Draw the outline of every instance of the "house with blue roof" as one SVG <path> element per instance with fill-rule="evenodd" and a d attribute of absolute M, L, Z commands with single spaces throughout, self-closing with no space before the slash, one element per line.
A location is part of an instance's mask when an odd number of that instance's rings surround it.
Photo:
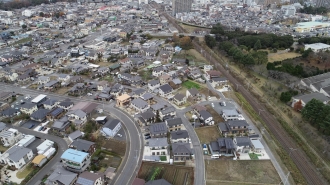
<path fill-rule="evenodd" d="M 64 169 L 65 168 L 70 171 L 77 172 L 79 172 L 78 173 L 86 170 L 90 163 L 90 158 L 89 153 L 83 152 L 76 150 L 72 149 L 68 149 L 62 154 L 61 158 Z"/>

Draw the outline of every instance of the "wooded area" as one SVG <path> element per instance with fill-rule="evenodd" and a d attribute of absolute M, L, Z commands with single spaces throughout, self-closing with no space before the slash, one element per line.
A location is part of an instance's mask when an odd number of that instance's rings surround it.
<path fill-rule="evenodd" d="M 25 7 L 34 6 L 38 5 L 43 4 L 55 3 L 60 1 L 71 2 L 77 2 L 74 0 L 14 0 L 6 2 L 4 2 L 1 0 L 0 3 L 0 9 L 8 11 L 8 10 L 24 8 Z"/>

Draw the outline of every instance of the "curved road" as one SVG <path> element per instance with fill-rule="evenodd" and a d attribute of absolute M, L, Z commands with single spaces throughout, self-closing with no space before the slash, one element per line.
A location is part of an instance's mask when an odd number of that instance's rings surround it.
<path fill-rule="evenodd" d="M 131 116 L 124 112 L 114 107 L 114 102 L 110 103 L 104 104 L 102 102 L 84 98 L 78 98 L 65 95 L 60 95 L 53 93 L 28 89 L 24 89 L 11 85 L 0 83 L 3 88 L 2 91 L 13 91 L 20 94 L 28 94 L 32 96 L 36 96 L 40 94 L 44 94 L 50 97 L 54 97 L 60 100 L 69 99 L 76 102 L 83 101 L 92 102 L 103 106 L 105 111 L 118 118 L 122 122 L 126 129 L 128 134 L 128 139 L 127 144 L 129 145 L 129 149 L 126 153 L 121 166 L 117 170 L 117 174 L 111 184 L 122 185 L 131 184 L 136 176 L 142 161 L 143 141 L 139 128 L 135 123 Z M 56 162 L 60 161 L 60 158 L 63 153 L 68 147 L 67 143 L 63 139 L 56 136 L 43 134 L 38 132 L 27 129 L 20 127 L 15 127 L 20 131 L 28 134 L 32 134 L 38 136 L 38 137 L 52 140 L 58 144 L 59 150 L 55 157 L 36 175 L 31 179 L 28 185 L 32 185 L 39 184 L 40 180 L 51 170 L 52 166 L 56 164 Z"/>

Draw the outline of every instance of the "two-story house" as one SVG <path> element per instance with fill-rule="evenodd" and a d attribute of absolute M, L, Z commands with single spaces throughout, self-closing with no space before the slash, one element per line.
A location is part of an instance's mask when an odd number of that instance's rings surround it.
<path fill-rule="evenodd" d="M 165 122 L 168 128 L 169 132 L 181 130 L 186 128 L 183 125 L 183 123 L 181 118 L 172 118 L 174 119 L 169 119 L 165 120 Z"/>
<path fill-rule="evenodd" d="M 86 170 L 90 163 L 90 157 L 88 153 L 72 149 L 68 149 L 62 154 L 61 158 L 63 167 L 65 167 L 67 170 L 75 172 L 82 172 Z"/>
<path fill-rule="evenodd" d="M 150 135 L 152 138 L 156 138 L 167 137 L 167 130 L 168 132 L 167 128 L 166 123 L 162 122 L 161 123 L 157 123 L 151 124 L 149 128 L 150 134 Z"/>
<path fill-rule="evenodd" d="M 135 109 L 136 111 L 141 112 L 146 112 L 150 107 L 150 105 L 145 101 L 140 98 L 137 98 L 131 101 L 131 107 Z"/>
<path fill-rule="evenodd" d="M 56 99 L 48 98 L 47 100 L 42 103 L 44 108 L 50 110 L 51 110 L 56 107 L 59 103 L 60 102 Z"/>
<path fill-rule="evenodd" d="M 154 122 L 155 122 L 156 118 L 156 114 L 151 111 L 148 110 L 148 111 L 141 113 L 139 117 L 138 116 L 137 120 L 140 126 L 145 126 L 149 125 Z"/>
<path fill-rule="evenodd" d="M 223 136 L 231 135 L 235 135 L 244 134 L 248 132 L 249 130 L 249 124 L 245 121 L 247 120 L 230 120 L 225 123 L 222 122 L 218 124 L 218 127 L 220 131 Z"/>
<path fill-rule="evenodd" d="M 199 111 L 199 113 L 200 117 L 199 117 L 202 122 L 206 125 L 214 125 L 214 121 L 212 116 L 209 112 L 205 110 L 203 110 Z"/>
<path fill-rule="evenodd" d="M 154 89 L 158 89 L 160 86 L 160 81 L 158 80 L 152 80 L 148 82 L 148 89 L 152 92 L 156 90 Z"/>
<path fill-rule="evenodd" d="M 165 98 L 168 98 L 172 96 L 173 89 L 169 84 L 165 84 L 159 87 L 159 95 Z"/>
<path fill-rule="evenodd" d="M 224 155 L 227 156 L 233 156 L 233 152 L 235 152 L 235 146 L 232 138 L 218 138 L 217 141 L 212 141 L 209 146 L 211 154 L 211 158 L 220 158 L 218 157 Z"/>
<path fill-rule="evenodd" d="M 0 133 L 0 139 L 2 143 L 5 147 L 11 146 L 16 143 L 23 138 L 22 134 L 17 130 L 12 128 L 8 128 L 10 129 L 4 130 Z"/>
<path fill-rule="evenodd" d="M 92 173 L 88 171 L 84 171 L 84 172 L 80 174 L 75 184 L 76 185 L 86 185 L 87 183 L 85 182 L 89 182 L 88 183 L 88 185 L 103 185 L 103 177 L 101 175 L 94 173 Z"/>
<path fill-rule="evenodd" d="M 149 140 L 149 144 L 150 145 L 146 146 L 149 150 L 152 156 L 159 156 L 168 155 L 168 145 L 167 138 L 152 138 L 150 139 Z"/>
<path fill-rule="evenodd" d="M 48 76 L 41 76 L 37 79 L 39 80 L 37 81 L 39 85 L 43 85 L 49 82 L 50 81 L 50 77 Z"/>
<path fill-rule="evenodd" d="M 76 182 L 77 176 L 77 174 L 70 171 L 68 171 L 64 168 L 60 166 L 56 167 L 58 168 L 55 168 L 54 172 L 53 172 L 49 175 L 44 183 L 46 184 L 44 185 L 72 185 Z"/>
<path fill-rule="evenodd" d="M 83 125 L 87 120 L 87 114 L 83 111 L 79 109 L 74 110 L 70 111 L 65 115 L 67 115 L 69 120 L 76 125 L 79 126 Z"/>
<path fill-rule="evenodd" d="M 168 84 L 171 80 L 172 82 L 172 77 L 171 76 L 167 74 L 164 74 L 159 77 L 160 83 L 161 85 Z"/>
<path fill-rule="evenodd" d="M 15 145 L 9 149 L 3 154 L 0 157 L 0 159 L 1 163 L 6 164 L 17 169 L 21 169 L 23 166 L 31 161 L 33 157 L 33 154 L 31 149 L 20 146 Z"/>
<path fill-rule="evenodd" d="M 34 112 L 38 110 L 37 104 L 31 103 L 23 103 L 25 104 L 21 105 L 20 111 L 25 114 L 30 115 Z"/>
<path fill-rule="evenodd" d="M 225 121 L 232 120 L 245 120 L 245 118 L 235 109 L 223 109 L 222 112 L 222 117 L 223 117 Z"/>
<path fill-rule="evenodd" d="M 158 77 L 162 76 L 166 71 L 163 66 L 160 66 L 153 68 L 152 73 L 153 76 Z"/>
<path fill-rule="evenodd" d="M 178 93 L 173 97 L 173 101 L 176 105 L 180 106 L 185 104 L 187 100 L 187 97 L 185 95 Z"/>
<path fill-rule="evenodd" d="M 30 117 L 30 119 L 40 122 L 44 121 L 45 119 L 46 121 L 47 115 L 50 111 L 46 109 L 41 108 L 31 114 Z"/>
<path fill-rule="evenodd" d="M 234 143 L 236 147 L 236 151 L 240 153 L 249 153 L 251 149 L 251 141 L 249 137 L 237 137 L 233 139 L 233 143 Z"/>
<path fill-rule="evenodd" d="M 189 143 L 191 142 L 190 139 L 188 132 L 185 130 L 177 130 L 179 131 L 174 131 L 170 132 L 170 139 L 171 143 Z"/>
<path fill-rule="evenodd" d="M 73 141 L 69 146 L 69 148 L 70 148 L 83 152 L 89 153 L 90 156 L 95 152 L 96 148 L 96 146 L 94 142 L 89 141 L 81 139 L 77 139 Z"/>
<path fill-rule="evenodd" d="M 190 143 L 173 143 L 172 145 L 173 161 L 176 162 L 180 162 L 188 160 L 192 159 L 191 158 L 192 153 Z"/>
<path fill-rule="evenodd" d="M 166 120 L 172 118 L 176 115 L 176 109 L 174 107 L 170 106 L 171 107 L 166 107 L 159 111 L 159 118 L 162 120 Z"/>
<path fill-rule="evenodd" d="M 122 127 L 120 120 L 116 119 L 109 119 L 103 126 L 101 130 L 101 134 L 106 137 L 108 138 L 112 138 L 116 136 L 116 135 Z"/>
<path fill-rule="evenodd" d="M 200 95 L 201 96 L 199 92 L 196 88 L 192 88 L 187 90 L 186 91 L 186 97 L 189 98 L 190 97 L 194 99 L 199 99 Z"/>

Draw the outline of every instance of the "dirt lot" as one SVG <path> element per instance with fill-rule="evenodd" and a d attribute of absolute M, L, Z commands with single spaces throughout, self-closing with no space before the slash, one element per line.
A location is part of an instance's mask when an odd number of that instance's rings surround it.
<path fill-rule="evenodd" d="M 66 94 L 71 87 L 63 87 L 59 88 L 56 92 L 57 94 L 61 94 L 62 95 Z"/>
<path fill-rule="evenodd" d="M 123 156 L 125 155 L 126 148 L 126 144 L 125 142 L 112 139 L 108 139 L 110 140 L 102 140 L 104 141 L 101 146 L 107 149 L 108 150 L 118 154 L 118 155 Z"/>
<path fill-rule="evenodd" d="M 198 52 L 194 49 L 189 49 L 191 50 L 183 51 L 179 54 L 174 55 L 174 58 L 187 58 L 187 59 L 192 61 L 192 59 L 195 63 L 195 65 L 198 64 L 203 63 L 207 63 L 207 60 Z"/>
<path fill-rule="evenodd" d="M 160 173 L 153 179 L 159 179 L 163 178 L 173 185 L 185 185 L 185 184 L 189 185 L 194 184 L 194 172 L 193 167 L 189 167 L 174 165 L 158 163 L 150 162 L 143 161 L 140 169 L 138 174 L 138 178 L 145 179 L 146 181 L 150 180 L 151 177 L 153 173 L 157 168 L 160 169 Z"/>
<path fill-rule="evenodd" d="M 113 65 L 113 63 L 105 62 L 100 62 L 95 65 L 100 65 L 100 67 L 107 67 Z"/>
<path fill-rule="evenodd" d="M 216 124 L 220 122 L 224 122 L 224 119 L 213 109 L 211 105 L 207 105 L 205 106 L 207 110 L 212 116 L 215 123 Z"/>
<path fill-rule="evenodd" d="M 211 30 L 206 28 L 201 28 L 188 25 L 184 24 L 180 23 L 182 24 L 179 24 L 180 26 L 190 33 L 193 33 L 196 29 L 201 30 Z"/>
<path fill-rule="evenodd" d="M 277 172 L 269 160 L 255 161 L 244 161 L 222 160 L 213 160 L 210 162 L 205 161 L 206 169 L 206 179 L 208 185 L 219 184 L 224 184 L 223 181 L 227 184 L 277 184 L 281 182 L 280 178 Z"/>
<path fill-rule="evenodd" d="M 278 53 L 269 53 L 268 56 L 268 60 L 269 62 L 280 61 L 287 59 L 294 58 L 301 56 L 301 54 L 293 52 L 286 52 L 282 53 L 280 50 Z"/>
<path fill-rule="evenodd" d="M 218 129 L 217 126 L 206 126 L 208 127 L 204 127 L 196 128 L 195 131 L 198 136 L 199 139 L 201 143 L 205 143 L 208 144 L 212 141 L 214 141 L 218 138 L 221 137 Z"/>

